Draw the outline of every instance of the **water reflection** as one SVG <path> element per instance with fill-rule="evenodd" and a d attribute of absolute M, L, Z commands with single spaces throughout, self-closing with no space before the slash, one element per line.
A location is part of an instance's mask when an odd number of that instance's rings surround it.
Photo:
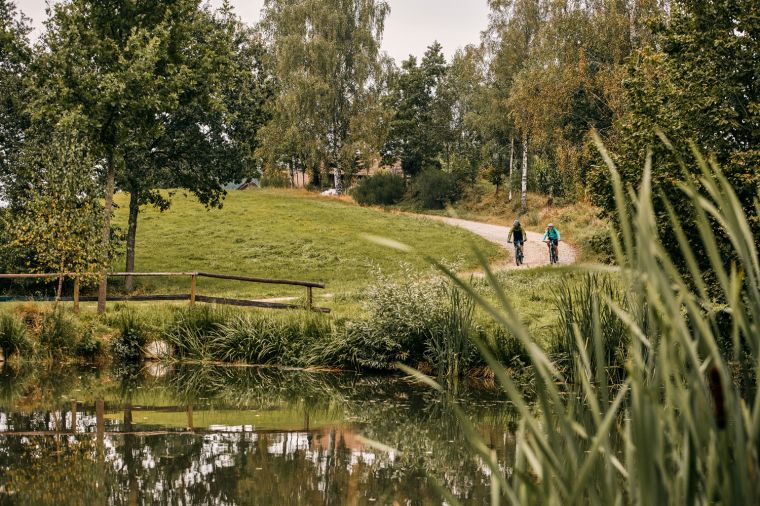
<path fill-rule="evenodd" d="M 157 376 L 142 372 L 124 375 L 101 369 L 12 370 L 6 367 L 0 374 L 0 504 L 441 504 L 433 479 L 441 483 L 468 503 L 487 504 L 490 496 L 488 470 L 468 452 L 459 428 L 441 396 L 402 378 L 326 374 L 266 369 L 201 367 L 180 367 Z M 496 391 L 464 386 L 455 393 L 506 467 L 512 460 L 511 415 Z M 362 437 L 380 441 L 400 451 L 385 453 L 366 446 Z"/>

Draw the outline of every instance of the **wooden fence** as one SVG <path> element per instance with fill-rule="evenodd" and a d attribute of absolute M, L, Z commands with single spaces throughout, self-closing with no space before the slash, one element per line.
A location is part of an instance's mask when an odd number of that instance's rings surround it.
<path fill-rule="evenodd" d="M 273 309 L 304 309 L 315 312 L 330 313 L 331 309 L 313 306 L 313 288 L 324 289 L 325 284 L 313 282 L 261 278 L 233 275 L 216 274 L 203 272 L 138 272 L 132 273 L 116 272 L 107 274 L 111 277 L 182 277 L 190 278 L 190 292 L 186 294 L 156 295 L 134 295 L 108 296 L 106 301 L 189 301 L 190 306 L 194 306 L 196 302 L 246 307 L 253 307 Z M 197 292 L 197 278 L 206 278 L 236 281 L 251 283 L 294 286 L 306 288 L 306 300 L 304 305 L 297 305 L 268 301 L 215 297 L 202 295 Z M 80 302 L 92 302 L 97 301 L 97 297 L 87 296 L 80 296 L 80 289 L 81 273 L 47 273 L 43 274 L 0 274 L 0 279 L 54 279 L 69 278 L 74 280 L 73 297 L 62 297 L 60 301 L 69 301 L 74 303 L 74 308 L 78 313 Z M 88 277 L 99 277 L 95 274 L 89 274 Z"/>

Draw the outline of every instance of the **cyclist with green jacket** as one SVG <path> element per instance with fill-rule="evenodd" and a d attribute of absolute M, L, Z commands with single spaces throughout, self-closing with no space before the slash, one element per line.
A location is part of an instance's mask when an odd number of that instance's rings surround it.
<path fill-rule="evenodd" d="M 549 245 L 550 249 L 550 258 L 553 264 L 559 261 L 558 244 L 561 239 L 561 235 L 558 229 L 550 222 L 547 227 L 546 231 L 543 237 L 543 241 Z"/>

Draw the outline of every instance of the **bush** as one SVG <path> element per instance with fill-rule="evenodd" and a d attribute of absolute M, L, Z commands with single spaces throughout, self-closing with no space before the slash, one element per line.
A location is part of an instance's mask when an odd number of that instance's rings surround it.
<path fill-rule="evenodd" d="M 475 334 L 482 335 L 482 330 L 477 327 L 474 321 L 474 306 L 472 300 L 451 283 L 440 280 L 428 281 L 419 281 L 410 272 L 403 282 L 395 283 L 381 275 L 367 294 L 367 319 L 345 323 L 346 347 L 354 366 L 379 370 L 395 368 L 394 363 L 400 362 L 413 366 L 425 363 L 437 372 L 439 376 L 455 377 L 463 374 L 477 362 L 482 363 L 470 339 Z"/>
<path fill-rule="evenodd" d="M 126 311 L 119 314 L 119 320 L 117 323 L 119 330 L 118 336 L 112 341 L 111 346 L 114 357 L 120 362 L 133 364 L 139 362 L 141 358 L 142 349 L 145 345 L 147 341 L 147 333 L 143 324 L 135 313 L 131 311 Z"/>
<path fill-rule="evenodd" d="M 362 179 L 360 183 L 353 189 L 351 193 L 356 202 L 362 206 L 381 205 L 389 205 L 396 204 L 403 199 L 405 191 L 405 181 L 403 177 L 390 173 L 380 173 L 373 176 Z"/>
<path fill-rule="evenodd" d="M 263 172 L 260 183 L 262 188 L 268 187 L 271 188 L 288 188 L 291 186 L 291 182 L 284 170 L 272 167 L 266 167 Z"/>
<path fill-rule="evenodd" d="M 61 310 L 55 310 L 44 315 L 40 330 L 39 339 L 40 343 L 50 357 L 59 355 L 63 352 L 68 354 L 73 351 L 77 342 L 79 333 L 79 329 L 74 319 Z"/>
<path fill-rule="evenodd" d="M 23 322 L 9 314 L 2 314 L 0 317 L 0 348 L 3 352 L 6 358 L 18 353 L 23 354 L 32 351 L 33 347 L 31 342 L 28 337 L 26 326 Z"/>
<path fill-rule="evenodd" d="M 86 332 L 84 332 L 76 344 L 74 350 L 74 354 L 78 357 L 90 361 L 95 360 L 103 354 L 103 342 L 95 337 L 91 329 Z"/>
<path fill-rule="evenodd" d="M 461 191 L 454 176 L 449 173 L 434 169 L 427 169 L 418 175 L 414 180 L 412 187 L 412 196 L 421 206 L 427 209 L 442 209 L 448 204 L 455 202 L 461 197 Z"/>

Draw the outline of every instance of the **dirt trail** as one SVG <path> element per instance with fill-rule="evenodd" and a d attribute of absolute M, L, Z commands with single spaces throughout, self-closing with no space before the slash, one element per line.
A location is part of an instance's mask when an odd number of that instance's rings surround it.
<path fill-rule="evenodd" d="M 511 252 L 511 258 L 507 263 L 498 265 L 500 269 L 530 268 L 549 265 L 548 246 L 542 241 L 543 234 L 528 231 L 528 240 L 524 246 L 524 263 L 523 267 L 517 267 L 514 262 L 514 246 L 506 241 L 511 227 L 489 224 L 456 218 L 426 215 L 416 215 L 422 218 L 436 220 L 450 225 L 463 228 L 492 242 L 498 244 Z M 577 256 L 575 248 L 564 242 L 560 242 L 559 247 L 560 265 L 567 265 L 575 263 Z"/>

